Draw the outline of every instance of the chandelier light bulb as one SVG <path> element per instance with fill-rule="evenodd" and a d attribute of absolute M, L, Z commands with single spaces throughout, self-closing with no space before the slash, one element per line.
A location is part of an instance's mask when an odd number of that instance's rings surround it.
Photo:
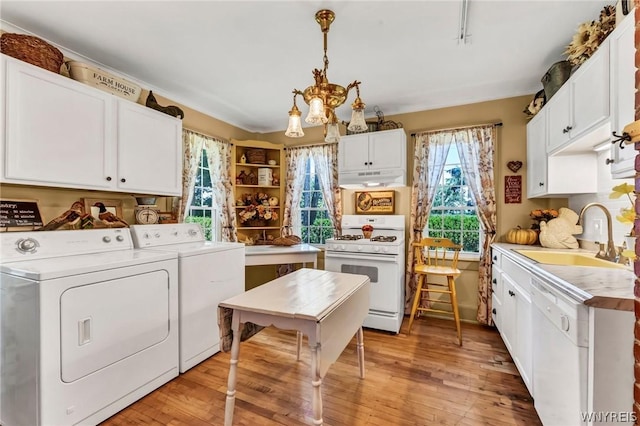
<path fill-rule="evenodd" d="M 324 104 L 322 99 L 318 97 L 315 97 L 310 100 L 309 105 L 309 112 L 305 120 L 309 124 L 314 125 L 318 125 L 322 124 L 327 123 L 328 120 L 325 113 Z"/>
<path fill-rule="evenodd" d="M 339 142 L 340 138 L 338 123 L 334 121 L 334 122 L 327 124 L 327 130 L 325 140 L 325 142 L 330 143 L 335 143 Z"/>
<path fill-rule="evenodd" d="M 285 136 L 294 138 L 303 137 L 304 133 L 301 124 L 301 115 L 299 109 L 296 115 L 293 109 L 290 113 L 288 127 L 285 133 Z"/>
<path fill-rule="evenodd" d="M 353 109 L 351 118 L 350 122 L 348 126 L 348 130 L 352 132 L 363 132 L 369 130 L 365 120 L 364 113 L 364 109 Z"/>

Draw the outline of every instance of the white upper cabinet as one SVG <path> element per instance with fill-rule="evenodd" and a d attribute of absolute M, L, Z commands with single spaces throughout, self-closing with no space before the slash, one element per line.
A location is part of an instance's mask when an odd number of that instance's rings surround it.
<path fill-rule="evenodd" d="M 2 56 L 2 68 L 5 72 L 4 84 L 5 130 L 2 134 L 2 182 L 52 186 L 108 190 L 114 187 L 116 175 L 114 159 L 115 98 L 106 93 L 20 61 Z"/>
<path fill-rule="evenodd" d="M 580 67 L 549 101 L 545 107 L 549 110 L 548 120 L 549 134 L 547 153 L 552 154 L 562 151 L 566 148 L 585 151 L 590 149 L 607 138 L 609 130 L 610 105 L 609 90 L 609 39 L 607 38 L 599 47 L 595 54 L 584 63 Z"/>
<path fill-rule="evenodd" d="M 634 112 L 635 76 L 636 70 L 634 60 L 634 24 L 633 13 L 630 13 L 613 32 L 609 35 L 611 52 L 611 67 L 610 71 L 611 79 L 610 85 L 612 94 L 611 99 L 611 130 L 621 136 L 624 126 L 634 121 Z M 622 145 L 616 144 L 611 146 L 611 172 L 613 178 L 630 178 L 635 176 L 634 163 L 637 152 L 632 145 Z"/>
<path fill-rule="evenodd" d="M 122 99 L 118 99 L 118 155 L 117 159 L 118 169 L 118 186 L 123 191 L 161 195 L 180 195 L 182 191 L 182 151 L 181 138 L 182 124 L 180 120 L 144 106 Z"/>
<path fill-rule="evenodd" d="M 545 149 L 548 140 L 549 132 L 547 119 L 552 111 L 544 107 L 527 125 L 527 198 L 548 197 L 565 197 L 569 195 L 583 193 L 597 193 L 597 155 L 596 151 L 580 152 L 573 152 L 565 154 L 548 155 Z"/>
<path fill-rule="evenodd" d="M 4 86 L 4 130 L 1 141 L 0 182 L 67 188 L 167 195 L 180 195 L 182 174 L 181 121 L 175 118 L 15 59 L 2 55 L 1 67 L 5 71 Z"/>
<path fill-rule="evenodd" d="M 345 187 L 366 185 L 370 183 L 379 183 L 383 186 L 406 186 L 406 134 L 403 128 L 397 129 L 343 136 L 339 141 L 338 157 L 339 179 L 340 185 Z"/>

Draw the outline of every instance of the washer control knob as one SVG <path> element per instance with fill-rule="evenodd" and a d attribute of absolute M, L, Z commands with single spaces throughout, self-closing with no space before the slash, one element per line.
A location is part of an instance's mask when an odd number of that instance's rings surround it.
<path fill-rule="evenodd" d="M 105 236 L 102 238 L 103 242 L 108 243 L 112 242 L 111 241 L 111 238 L 109 236 Z"/>
<path fill-rule="evenodd" d="M 148 239 L 150 238 L 150 235 L 148 233 L 144 233 L 143 236 L 143 238 Z"/>
<path fill-rule="evenodd" d="M 124 237 L 121 235 L 117 235 L 116 238 L 116 240 L 120 242 L 124 241 Z"/>
<path fill-rule="evenodd" d="M 195 237 L 197 235 L 197 231 L 193 229 L 189 229 L 188 234 L 191 237 Z"/>
<path fill-rule="evenodd" d="M 154 234 L 155 238 L 160 238 L 161 234 L 158 232 L 157 232 Z"/>
<path fill-rule="evenodd" d="M 31 238 L 27 238 L 25 239 L 21 239 L 17 241 L 16 246 L 17 244 L 17 249 L 19 252 L 28 253 L 35 252 L 35 251 L 39 245 L 37 241 Z"/>

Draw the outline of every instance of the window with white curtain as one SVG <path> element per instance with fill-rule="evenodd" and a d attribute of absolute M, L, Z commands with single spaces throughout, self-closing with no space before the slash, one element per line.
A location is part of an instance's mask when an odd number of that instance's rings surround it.
<path fill-rule="evenodd" d="M 423 233 L 424 236 L 449 238 L 457 244 L 463 245 L 462 251 L 472 253 L 480 253 L 482 233 L 475 203 L 471 190 L 467 184 L 455 142 L 452 142 L 446 160 L 444 170 L 436 191 L 428 221 Z"/>
<path fill-rule="evenodd" d="M 206 239 L 212 241 L 220 241 L 219 217 L 212 189 L 211 178 L 206 151 L 203 149 L 202 156 L 195 179 L 192 201 L 185 219 L 186 223 L 198 223 L 202 226 Z"/>
<path fill-rule="evenodd" d="M 313 159 L 307 158 L 305 165 L 305 174 L 304 181 L 299 208 L 301 221 L 301 237 L 303 242 L 315 245 L 321 245 L 325 244 L 326 239 L 333 237 L 333 227 L 327 211 L 319 180 L 316 174 Z"/>

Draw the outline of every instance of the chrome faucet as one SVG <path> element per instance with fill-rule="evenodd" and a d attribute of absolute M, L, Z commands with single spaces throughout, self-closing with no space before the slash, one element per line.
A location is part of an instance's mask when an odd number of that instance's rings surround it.
<path fill-rule="evenodd" d="M 612 222 L 612 218 L 610 213 L 605 206 L 599 203 L 589 203 L 583 207 L 579 215 L 578 224 L 584 227 L 582 222 L 585 211 L 592 207 L 598 207 L 604 211 L 607 221 L 607 227 L 608 239 L 606 251 L 605 250 L 604 254 L 601 248 L 596 255 L 596 257 L 610 261 L 615 262 L 617 261 L 618 257 L 613 239 Z"/>

